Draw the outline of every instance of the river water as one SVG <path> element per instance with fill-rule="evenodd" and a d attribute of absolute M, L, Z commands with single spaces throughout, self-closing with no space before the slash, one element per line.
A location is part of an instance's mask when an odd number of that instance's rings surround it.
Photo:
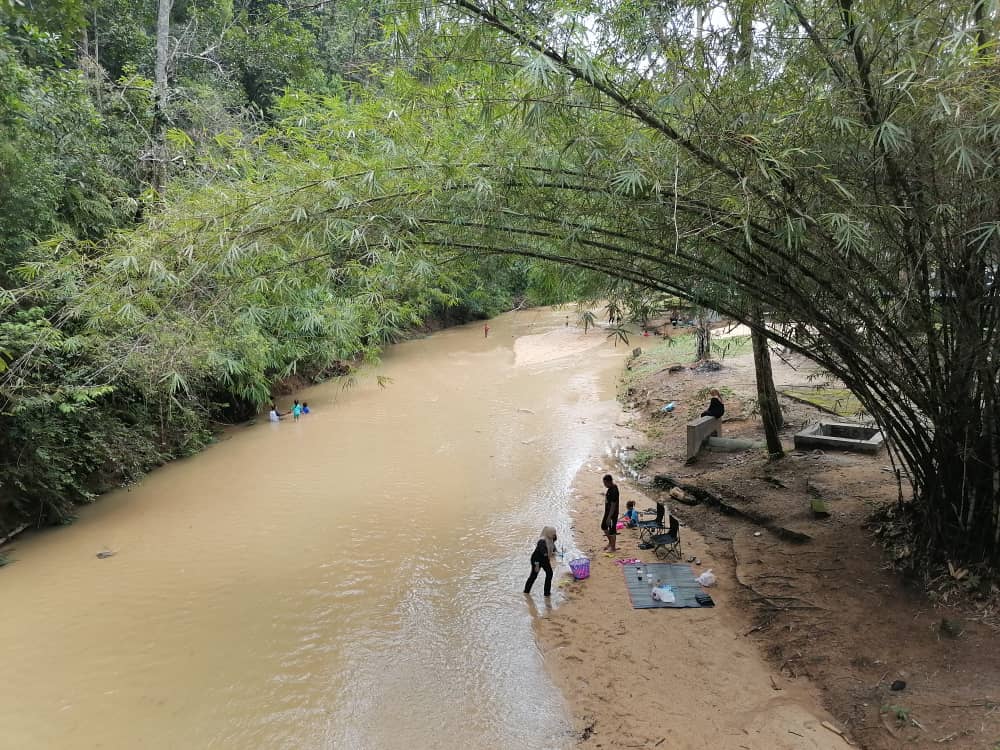
<path fill-rule="evenodd" d="M 565 326 L 566 311 L 542 310 L 507 314 L 491 322 L 487 339 L 480 323 L 392 347 L 376 371 L 392 380 L 382 388 L 370 374 L 346 391 L 332 382 L 297 394 L 313 408 L 301 421 L 238 426 L 202 454 L 161 468 L 131 490 L 112 493 L 82 511 L 77 524 L 20 539 L 12 553 L 16 563 L 0 571 L 0 665 L 0 748 L 37 748 L 269 748 L 562 748 L 572 745 L 565 702 L 544 669 L 532 635 L 532 618 L 545 613 L 540 580 L 530 602 L 519 592 L 540 527 L 553 522 L 567 540 L 569 487 L 587 459 L 606 450 L 617 413 L 613 390 L 626 347 L 613 348 L 602 333 Z M 107 560 L 95 557 L 104 547 L 117 552 Z"/>

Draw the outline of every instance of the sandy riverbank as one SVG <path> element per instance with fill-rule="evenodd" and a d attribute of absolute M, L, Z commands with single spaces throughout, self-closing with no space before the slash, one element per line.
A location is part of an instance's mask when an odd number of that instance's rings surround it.
<path fill-rule="evenodd" d="M 749 626 L 732 604 L 734 581 L 725 556 L 692 530 L 681 529 L 685 556 L 697 555 L 703 564 L 695 570 L 715 569 L 720 583 L 710 591 L 718 606 L 712 609 L 632 610 L 625 590 L 622 572 L 614 558 L 633 557 L 655 562 L 652 552 L 638 550 L 638 532 L 624 531 L 619 537 L 619 553 L 613 557 L 600 551 L 605 541 L 598 528 L 603 499 L 599 477 L 613 466 L 595 462 L 579 475 L 576 483 L 574 520 L 576 543 L 591 560 L 591 578 L 561 587 L 568 599 L 536 621 L 536 632 L 544 658 L 570 704 L 579 746 L 599 748 L 661 748 L 672 750 L 769 750 L 847 747 L 846 742 L 821 724 L 833 719 L 819 708 L 816 696 L 805 681 L 784 679 L 773 672 L 742 634 Z M 633 498 L 641 509 L 653 504 L 630 482 L 620 481 L 622 502 Z"/>

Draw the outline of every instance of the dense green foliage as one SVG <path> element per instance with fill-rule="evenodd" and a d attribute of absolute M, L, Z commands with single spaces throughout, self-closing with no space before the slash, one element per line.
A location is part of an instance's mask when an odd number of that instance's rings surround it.
<path fill-rule="evenodd" d="M 0 316 L 0 534 L 25 520 L 39 524 L 72 520 L 74 506 L 113 486 L 129 483 L 162 461 L 199 450 L 211 439 L 213 423 L 251 417 L 268 401 L 276 384 L 295 375 L 306 380 L 350 374 L 359 364 L 376 360 L 383 346 L 425 326 L 488 316 L 528 300 L 553 301 L 560 293 L 559 282 L 523 261 L 458 259 L 443 264 L 360 245 L 351 228 L 330 225 L 319 231 L 292 222 L 281 230 L 231 243 L 205 242 L 205 230 L 228 221 L 219 208 L 252 205 L 258 194 L 296 190 L 301 181 L 322 185 L 333 156 L 323 145 L 350 104 L 345 81 L 374 81 L 391 63 L 373 7 L 349 4 L 292 11 L 287 6 L 189 1 L 173 4 L 168 103 L 158 111 L 154 101 L 156 2 L 113 1 L 4 3 L 0 42 L 0 285 L 7 295 Z M 152 182 L 160 133 L 167 153 L 166 181 L 158 192 Z"/>
<path fill-rule="evenodd" d="M 175 243 L 211 257 L 213 249 L 327 234 L 338 237 L 342 263 L 400 264 L 408 273 L 438 259 L 517 257 L 552 261 L 670 294 L 731 314 L 766 336 L 810 357 L 842 379 L 891 438 L 892 456 L 907 469 L 914 497 L 900 508 L 914 521 L 914 561 L 946 557 L 993 564 L 1000 560 L 1000 291 L 994 281 L 1000 257 L 998 171 L 1000 147 L 995 8 L 880 2 L 733 2 L 720 14 L 698 0 L 661 7 L 632 1 L 596 5 L 557 1 L 529 6 L 456 0 L 393 15 L 388 34 L 407 62 L 349 98 L 304 97 L 288 105 L 304 113 L 285 123 L 271 143 L 276 177 L 217 194 L 212 216 Z"/>
<path fill-rule="evenodd" d="M 155 63 L 155 8 L 121 1 L 92 4 L 54 4 L 12 11 L 3 50 L 3 125 L 14 146 L 3 153 L 4 170 L 35 210 L 26 217 L 10 193 L 0 201 L 6 286 L 19 285 L 4 324 L 4 420 L 19 421 L 6 432 L 40 442 L 16 491 L 56 506 L 26 480 L 41 478 L 46 488 L 75 487 L 105 454 L 91 449 L 85 461 L 43 462 L 41 422 L 72 419 L 138 403 L 136 435 L 160 417 L 140 464 L 177 451 L 209 414 L 265 399 L 274 379 L 375 356 L 381 345 L 447 308 L 487 313 L 512 293 L 556 297 L 593 289 L 594 273 L 617 278 L 616 304 L 639 286 L 729 314 L 752 326 L 758 351 L 766 336 L 810 357 L 841 378 L 891 438 L 892 459 L 904 464 L 914 492 L 900 510 L 913 521 L 914 560 L 941 558 L 994 564 L 1000 561 L 1000 226 L 1000 121 L 995 4 L 938 5 L 877 0 L 735 0 L 731 2 L 489 3 L 455 0 L 426 5 L 273 6 L 185 2 L 171 9 L 172 39 Z M 102 475 L 127 475 L 129 463 L 118 459 Z M 4 460 L 26 467 L 12 443 Z"/>

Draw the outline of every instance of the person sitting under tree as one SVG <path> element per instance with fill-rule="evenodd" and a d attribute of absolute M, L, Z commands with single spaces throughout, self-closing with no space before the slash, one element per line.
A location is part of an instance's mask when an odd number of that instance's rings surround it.
<path fill-rule="evenodd" d="M 712 388 L 710 392 L 711 399 L 708 408 L 700 415 L 703 417 L 708 416 L 721 419 L 725 412 L 725 405 L 721 398 L 721 394 L 718 389 Z"/>

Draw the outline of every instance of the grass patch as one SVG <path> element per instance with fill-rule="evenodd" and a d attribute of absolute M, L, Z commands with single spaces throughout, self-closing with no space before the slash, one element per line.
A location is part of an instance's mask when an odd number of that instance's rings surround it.
<path fill-rule="evenodd" d="M 633 365 L 632 369 L 626 372 L 625 377 L 626 381 L 633 382 L 661 371 L 671 365 L 693 361 L 696 350 L 696 341 L 694 335 L 686 334 L 666 339 L 660 339 L 648 349 L 644 349 L 643 353 Z M 641 338 L 636 341 L 637 346 L 646 343 L 647 339 Z"/>
<path fill-rule="evenodd" d="M 650 423 L 643 427 L 644 432 L 651 440 L 660 440 L 664 438 L 666 433 L 664 429 L 660 424 Z"/>
<path fill-rule="evenodd" d="M 750 336 L 732 336 L 722 339 L 713 339 L 712 344 L 712 353 L 720 359 L 746 354 L 752 352 L 752 342 Z"/>
<path fill-rule="evenodd" d="M 895 718 L 897 724 L 902 725 L 906 724 L 910 718 L 910 710 L 905 707 L 897 705 L 887 705 L 881 707 L 881 712 L 889 714 Z"/>
<path fill-rule="evenodd" d="M 675 336 L 665 339 L 653 339 L 657 342 L 648 348 L 643 347 L 650 339 L 638 336 L 633 343 L 644 348 L 643 352 L 626 374 L 625 379 L 630 383 L 660 371 L 674 364 L 694 364 L 697 347 L 696 335 L 688 333 Z M 752 348 L 749 336 L 736 336 L 724 339 L 713 339 L 712 350 L 715 357 L 723 361 L 725 357 L 741 355 L 750 352 Z"/>
<path fill-rule="evenodd" d="M 866 412 L 861 404 L 850 390 L 842 388 L 829 388 L 820 386 L 813 388 L 789 388 L 783 389 L 779 392 L 793 399 L 811 404 L 824 411 L 838 416 L 849 417 L 865 416 Z"/>
<path fill-rule="evenodd" d="M 644 470 L 655 458 L 659 457 L 659 453 L 653 450 L 644 448 L 636 451 L 629 461 L 630 465 L 637 470 Z"/>

